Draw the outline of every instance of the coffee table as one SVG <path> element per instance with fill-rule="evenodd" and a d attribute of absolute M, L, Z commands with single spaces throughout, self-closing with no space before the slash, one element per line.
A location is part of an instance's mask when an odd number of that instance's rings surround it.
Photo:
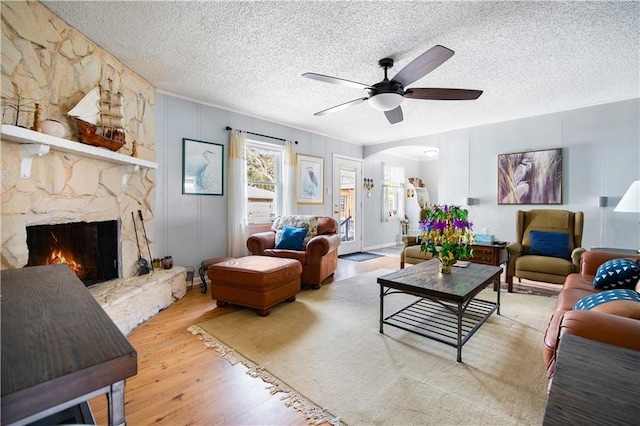
<path fill-rule="evenodd" d="M 496 294 L 496 303 L 475 298 L 477 294 L 490 284 L 498 282 L 502 269 L 496 266 L 470 263 L 464 268 L 454 267 L 451 274 L 443 274 L 439 272 L 439 262 L 436 258 L 377 278 L 380 289 L 380 333 L 384 334 L 383 328 L 385 324 L 435 340 L 457 348 L 457 361 L 462 362 L 462 347 L 494 311 L 500 316 L 500 285 L 495 286 Z M 397 293 L 410 294 L 420 298 L 391 315 L 384 316 L 384 298 Z"/>

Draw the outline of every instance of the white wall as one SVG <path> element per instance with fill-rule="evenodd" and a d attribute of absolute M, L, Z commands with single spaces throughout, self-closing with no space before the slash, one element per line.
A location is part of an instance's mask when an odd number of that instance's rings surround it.
<path fill-rule="evenodd" d="M 153 257 L 172 255 L 176 265 L 198 268 L 201 260 L 212 257 L 227 256 L 227 215 L 228 179 L 225 174 L 224 196 L 182 195 L 182 137 L 223 144 L 225 152 L 224 168 L 226 173 L 228 161 L 228 132 L 226 126 L 252 132 L 298 141 L 296 152 L 325 158 L 325 196 L 323 205 L 297 205 L 298 214 L 331 215 L 332 161 L 333 153 L 359 159 L 363 158 L 363 147 L 232 112 L 162 93 L 156 93 L 157 141 L 156 145 L 158 166 L 157 175 L 156 208 L 156 243 Z M 278 143 L 270 138 L 261 140 Z"/>
<path fill-rule="evenodd" d="M 437 202 L 441 204 L 465 204 L 467 197 L 476 198 L 480 204 L 468 207 L 475 232 L 487 227 L 499 240 L 514 241 L 516 211 L 543 208 L 558 208 L 585 212 L 583 247 L 604 246 L 635 249 L 640 246 L 640 215 L 631 213 L 616 213 L 613 209 L 631 183 L 640 178 L 640 100 L 635 99 L 454 131 L 431 136 L 364 147 L 365 163 L 374 156 L 382 155 L 386 148 L 403 145 L 439 146 Z M 510 206 L 497 204 L 497 154 L 562 147 L 563 151 L 563 205 L 530 205 Z M 609 207 L 603 208 L 598 207 L 599 196 L 609 196 Z"/>

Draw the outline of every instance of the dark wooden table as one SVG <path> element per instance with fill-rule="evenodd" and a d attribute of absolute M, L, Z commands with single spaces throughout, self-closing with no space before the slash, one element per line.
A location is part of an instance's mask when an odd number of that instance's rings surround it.
<path fill-rule="evenodd" d="M 107 394 L 109 402 L 109 425 L 126 425 L 124 413 L 124 393 L 125 379 L 137 374 L 137 355 L 134 348 L 67 265 L 48 265 L 1 271 L 2 308 L 1 313 L 1 425 L 18 425 L 30 423 L 103 394 Z"/>
<path fill-rule="evenodd" d="M 469 260 L 470 262 L 496 266 L 501 266 L 508 262 L 508 252 L 506 248 L 507 243 L 499 244 L 476 244 L 478 243 L 472 245 L 473 253 L 473 257 Z M 508 287 L 508 292 L 512 292 L 512 285 Z"/>
<path fill-rule="evenodd" d="M 457 348 L 457 361 L 462 362 L 462 347 L 468 340 L 489 317 L 494 312 L 500 315 L 500 286 L 497 287 L 497 302 L 491 302 L 475 298 L 479 292 L 489 285 L 499 280 L 502 268 L 494 266 L 470 263 L 467 267 L 453 267 L 452 274 L 443 274 L 439 272 L 439 261 L 435 258 L 377 278 L 380 289 L 380 327 L 379 332 L 383 334 L 383 325 L 387 324 L 440 342 Z M 403 293 L 418 296 L 419 300 L 386 317 L 384 311 L 384 298 L 395 293 Z"/>
<path fill-rule="evenodd" d="M 640 389 L 640 351 L 607 344 L 577 336 L 564 334 L 560 343 L 556 367 L 547 402 L 543 425 L 629 425 L 638 424 L 640 417 L 640 405 L 637 400 Z"/>

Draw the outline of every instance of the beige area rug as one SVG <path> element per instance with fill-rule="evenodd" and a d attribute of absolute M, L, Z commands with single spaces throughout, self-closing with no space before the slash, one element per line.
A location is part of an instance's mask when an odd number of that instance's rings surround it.
<path fill-rule="evenodd" d="M 331 420 L 323 414 L 333 413 L 345 424 L 496 425 L 541 425 L 545 405 L 547 384 L 542 357 L 543 333 L 554 307 L 556 298 L 501 292 L 501 316 L 492 315 L 462 348 L 463 363 L 456 362 L 456 348 L 386 325 L 383 334 L 379 333 L 379 287 L 375 278 L 393 271 L 380 270 L 323 286 L 319 291 L 303 290 L 295 303 L 284 303 L 273 308 L 270 317 L 258 317 L 252 310 L 246 309 L 192 326 L 189 330 L 226 355 L 238 354 L 253 376 L 267 375 L 266 382 L 275 383 L 272 392 L 292 392 L 284 395 L 299 411 L 305 411 L 303 395 L 325 410 L 322 414 L 313 408 L 307 413 L 311 423 Z M 389 314 L 416 299 L 405 294 L 385 297 L 385 315 Z M 486 300 L 495 301 L 495 293 L 488 288 L 479 295 Z"/>

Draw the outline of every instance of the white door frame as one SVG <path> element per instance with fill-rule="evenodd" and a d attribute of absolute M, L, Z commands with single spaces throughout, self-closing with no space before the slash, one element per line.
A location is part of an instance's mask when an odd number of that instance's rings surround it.
<path fill-rule="evenodd" d="M 342 242 L 338 251 L 339 255 L 362 251 L 363 239 L 362 194 L 362 172 L 364 160 L 336 154 L 333 154 L 333 177 L 332 200 L 332 217 L 340 223 L 339 207 L 340 203 L 340 167 L 341 163 L 349 163 L 356 168 L 355 191 L 356 196 L 355 205 L 355 221 L 354 221 L 356 232 L 354 236 L 355 240 L 351 242 Z"/>

